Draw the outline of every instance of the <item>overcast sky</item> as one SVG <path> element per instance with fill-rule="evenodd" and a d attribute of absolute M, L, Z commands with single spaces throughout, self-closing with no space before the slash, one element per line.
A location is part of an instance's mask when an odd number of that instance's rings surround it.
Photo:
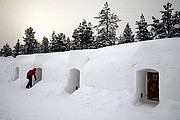
<path fill-rule="evenodd" d="M 9 43 L 11 47 L 15 45 L 17 39 L 21 39 L 20 40 L 22 44 L 23 42 L 22 36 L 24 36 L 24 31 L 29 27 L 33 27 L 36 32 L 36 37 L 40 42 L 43 36 L 47 36 L 49 39 L 53 31 L 57 33 L 64 33 L 71 38 L 74 29 L 78 27 L 79 23 L 85 18 L 88 22 L 92 22 L 93 25 L 96 25 L 98 21 L 93 17 L 97 16 L 100 11 L 103 7 L 105 2 L 107 1 L 112 12 L 116 14 L 122 20 L 119 24 L 119 27 L 117 33 L 117 37 L 121 34 L 127 22 L 129 22 L 134 33 L 135 31 L 135 21 L 139 20 L 140 15 L 143 13 L 148 23 L 152 23 L 152 18 L 151 20 L 152 15 L 160 19 L 160 10 L 164 10 L 162 6 L 168 2 L 172 3 L 175 10 L 180 10 L 180 0 L 0 0 L 0 49 L 4 44 Z"/>

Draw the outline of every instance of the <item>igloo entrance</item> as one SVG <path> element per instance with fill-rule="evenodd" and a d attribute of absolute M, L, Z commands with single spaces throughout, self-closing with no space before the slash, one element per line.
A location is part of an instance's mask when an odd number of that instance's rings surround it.
<path fill-rule="evenodd" d="M 80 71 L 77 69 L 71 69 L 69 75 L 68 88 L 68 92 L 71 93 L 72 93 L 80 87 Z"/>
<path fill-rule="evenodd" d="M 42 80 L 42 69 L 41 68 L 37 68 L 36 71 L 36 76 L 37 80 L 33 83 L 35 84 Z"/>
<path fill-rule="evenodd" d="M 19 79 L 19 67 L 16 67 L 15 69 L 15 73 L 14 80 Z"/>
<path fill-rule="evenodd" d="M 144 70 L 140 70 L 136 72 L 136 95 L 138 100 L 140 101 L 144 101 L 146 102 L 150 101 L 157 102 L 158 104 L 159 100 L 159 72 L 155 70 L 151 69 L 142 69 Z"/>

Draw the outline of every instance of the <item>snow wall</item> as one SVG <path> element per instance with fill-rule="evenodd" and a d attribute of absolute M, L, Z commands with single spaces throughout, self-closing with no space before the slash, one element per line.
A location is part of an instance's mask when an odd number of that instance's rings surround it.
<path fill-rule="evenodd" d="M 82 84 L 82 79 L 83 75 L 82 70 L 84 66 L 84 64 L 86 64 L 89 60 L 88 56 L 93 53 L 93 50 L 88 50 L 90 51 L 83 50 L 85 51 L 73 51 L 69 53 L 69 60 L 68 75 L 68 84 L 67 91 L 70 93 L 72 93 L 79 88 L 80 88 L 80 87 Z"/>
<path fill-rule="evenodd" d="M 176 91 L 179 91 L 180 79 L 180 57 L 178 54 L 178 50 L 180 47 L 180 38 L 174 38 L 176 39 L 158 40 L 150 41 L 114 46 L 106 48 L 98 49 L 95 54 L 92 55 L 89 61 L 85 64 L 84 69 L 84 76 L 85 84 L 94 87 L 104 89 L 115 90 L 120 91 L 124 90 L 128 90 L 132 93 L 135 94 L 137 99 L 141 98 L 141 93 L 144 92 L 143 88 L 137 88 L 140 84 L 144 84 L 142 80 L 138 80 L 146 78 L 145 74 L 138 74 L 138 71 L 145 71 L 143 72 L 152 71 L 157 71 L 159 74 L 159 85 L 160 101 L 165 98 L 169 98 L 173 99 L 180 100 L 180 94 Z"/>
<path fill-rule="evenodd" d="M 127 44 L 120 45 L 103 48 L 95 50 L 90 50 L 74 51 L 59 53 L 38 54 L 32 55 L 19 56 L 15 59 L 11 58 L 4 58 L 0 59 L 1 66 L 6 65 L 4 62 L 8 63 L 2 59 L 7 59 L 12 62 L 9 62 L 9 70 L 12 71 L 12 76 L 7 79 L 11 80 L 22 79 L 26 79 L 26 74 L 29 69 L 36 67 L 42 71 L 38 73 L 42 80 L 33 88 L 37 91 L 44 87 L 46 93 L 48 87 L 49 92 L 55 90 L 57 87 L 57 91 L 65 91 L 71 93 L 73 93 L 76 89 L 80 87 L 79 91 L 81 91 L 81 86 L 88 86 L 100 89 L 119 91 L 123 91 L 125 90 L 129 91 L 135 95 L 138 100 L 141 96 L 141 93 L 145 93 L 144 87 L 138 87 L 146 82 L 142 80 L 147 78 L 145 73 L 149 71 L 157 71 L 159 74 L 159 93 L 160 101 L 166 98 L 180 100 L 180 94 L 176 91 L 180 91 L 180 73 L 179 75 L 180 67 L 180 58 L 178 53 L 180 46 L 180 38 L 175 38 L 171 39 L 167 39 L 157 40 Z M 1 72 L 1 78 L 6 74 Z"/>
<path fill-rule="evenodd" d="M 26 79 L 26 74 L 29 70 L 34 68 L 35 66 L 37 69 L 36 73 L 37 81 L 35 81 L 33 76 L 33 85 L 36 85 L 32 88 L 37 92 L 53 92 L 53 90 L 59 91 L 61 93 L 67 92 L 69 93 L 73 93 L 76 89 L 80 87 L 82 75 L 82 70 L 84 65 L 88 60 L 88 54 L 89 54 L 93 53 L 89 51 L 68 51 L 70 52 L 54 53 L 43 54 L 25 55 L 21 55 L 16 58 L 13 63 L 13 79 L 10 81 L 16 80 L 20 81 L 24 81 L 24 83 L 22 84 L 27 84 L 27 79 L 26 82 L 24 80 Z M 35 83 L 40 83 L 38 84 Z"/>
<path fill-rule="evenodd" d="M 26 79 L 26 77 L 28 70 L 29 70 L 35 67 L 35 55 L 20 55 L 22 56 L 17 56 L 17 58 L 15 58 L 13 65 L 13 72 L 14 70 L 13 79 L 11 80 L 22 79 Z"/>
<path fill-rule="evenodd" d="M 12 57 L 0 57 L 0 82 L 5 83 L 10 82 L 8 81 L 12 81 L 14 72 L 13 69 L 13 63 L 15 59 Z"/>

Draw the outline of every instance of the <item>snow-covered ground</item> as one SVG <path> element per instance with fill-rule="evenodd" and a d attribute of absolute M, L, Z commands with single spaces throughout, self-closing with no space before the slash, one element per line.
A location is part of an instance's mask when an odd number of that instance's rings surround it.
<path fill-rule="evenodd" d="M 180 120 L 180 102 L 178 101 L 168 100 L 163 103 L 158 105 L 152 104 L 141 103 L 141 102 L 134 104 L 129 102 L 131 97 L 127 91 L 120 92 L 116 91 L 110 91 L 94 89 L 89 87 L 85 87 L 80 91 L 75 92 L 73 95 L 58 95 L 46 94 L 46 95 L 34 93 L 32 89 L 28 90 L 24 88 L 17 87 L 17 83 L 10 83 L 6 84 L 0 84 L 0 120 Z"/>
<path fill-rule="evenodd" d="M 94 51 L 83 51 L 89 57 L 89 61 L 79 52 L 75 52 L 69 55 L 69 53 L 55 54 L 57 53 L 51 54 L 44 60 L 46 56 L 40 55 L 35 58 L 30 56 L 23 60 L 19 60 L 21 72 L 33 64 L 28 61 L 36 61 L 36 65 L 40 65 L 43 70 L 43 79 L 30 89 L 26 89 L 27 80 L 22 76 L 26 71 L 23 72 L 19 78 L 14 81 L 13 75 L 14 73 L 13 68 L 19 63 L 10 57 L 6 58 L 0 58 L 0 120 L 180 120 L 180 101 L 178 100 L 180 95 L 178 86 L 180 78 L 178 72 L 180 68 L 179 63 L 178 51 L 176 51 L 179 45 L 179 39 L 172 39 L 174 43 L 167 41 L 169 40 L 161 41 L 150 41 L 143 43 L 136 43 L 119 46 L 108 47 Z M 169 72 L 168 75 L 161 75 L 161 79 L 164 79 L 164 86 L 160 86 L 164 91 L 160 93 L 163 100 L 160 99 L 159 104 L 151 101 L 151 102 L 141 100 L 137 102 L 135 94 L 129 87 L 128 83 L 131 83 L 131 79 L 133 72 L 131 72 L 132 68 L 128 64 L 138 65 L 135 62 L 143 64 L 155 63 L 158 62 L 161 66 L 165 65 L 166 71 Z M 67 78 L 68 65 L 72 68 L 76 67 L 76 68 L 80 69 L 83 75 L 81 76 L 84 81 L 82 81 L 80 88 L 71 94 L 66 92 Z M 119 73 L 117 72 L 125 73 L 120 76 L 116 77 L 117 74 L 112 73 L 113 71 Z M 67 60 L 68 56 L 71 61 L 68 64 Z M 122 85 L 120 87 L 115 85 L 118 84 Z M 126 79 L 125 75 L 130 77 Z M 61 61 L 57 61 L 57 59 L 61 59 Z M 81 58 L 81 62 L 77 60 Z M 62 69 L 58 69 L 60 65 Z M 175 82 L 171 84 L 166 84 L 168 83 Z M 79 57 L 76 57 L 77 53 Z M 130 61 L 129 58 L 133 58 Z M 113 80 L 116 83 L 112 83 Z M 176 90 L 176 93 L 172 93 Z M 118 78 L 118 82 L 116 78 Z"/>

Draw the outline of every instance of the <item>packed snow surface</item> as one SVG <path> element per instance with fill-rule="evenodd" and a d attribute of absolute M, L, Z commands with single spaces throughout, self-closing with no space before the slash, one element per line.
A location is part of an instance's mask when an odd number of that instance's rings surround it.
<path fill-rule="evenodd" d="M 180 78 L 179 74 L 180 68 L 180 56 L 179 58 L 180 38 L 171 39 L 134 43 L 109 47 L 96 50 L 85 50 L 81 52 L 76 51 L 61 53 L 56 53 L 37 55 L 35 58 L 33 55 L 28 57 L 19 57 L 15 59 L 11 57 L 4 58 L 0 58 L 0 120 L 180 120 L 180 103 L 179 99 L 180 93 Z M 133 78 L 133 70 L 135 70 L 145 66 L 147 63 L 150 67 L 155 64 L 160 72 L 162 74 L 165 70 L 166 75 L 161 75 L 161 79 L 165 79 L 163 83 L 161 83 L 164 90 L 162 93 L 162 102 L 160 98 L 160 103 L 145 101 L 144 100 L 136 101 L 136 93 L 130 84 L 134 83 Z M 67 93 L 68 77 L 68 70 L 72 68 L 79 68 L 82 74 L 81 79 L 80 88 L 71 94 Z M 26 69 L 36 66 L 43 68 L 42 79 L 30 89 L 26 89 L 25 86 L 28 82 L 25 78 Z M 19 66 L 21 74 L 18 79 L 14 80 L 14 67 Z"/>

